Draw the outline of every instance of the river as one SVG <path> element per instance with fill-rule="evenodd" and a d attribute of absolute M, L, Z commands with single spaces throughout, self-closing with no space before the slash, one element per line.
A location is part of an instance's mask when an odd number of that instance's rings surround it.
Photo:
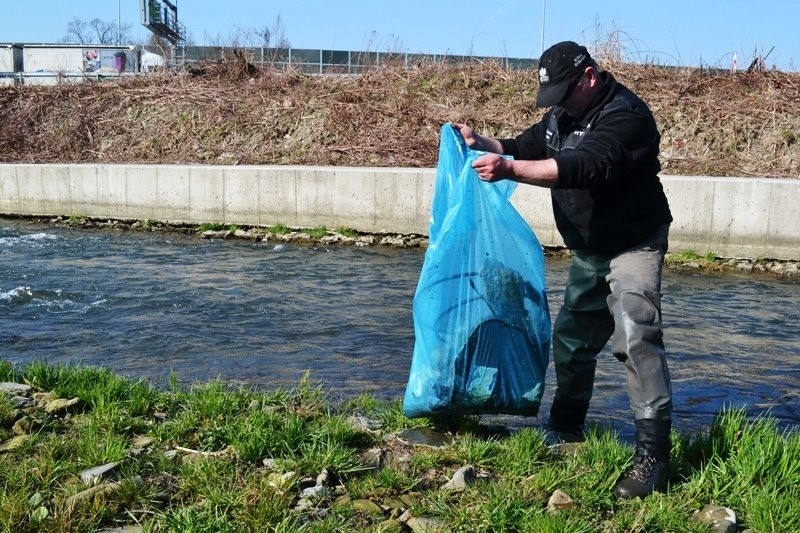
<path fill-rule="evenodd" d="M 130 378 L 145 378 L 162 387 L 173 371 L 182 385 L 219 378 L 234 385 L 267 389 L 297 386 L 306 372 L 335 399 L 366 392 L 385 399 L 402 398 L 414 344 L 411 305 L 424 255 L 423 249 L 282 244 L 237 240 L 210 240 L 179 233 L 55 227 L 22 219 L 0 219 L 0 358 L 21 366 L 35 360 L 64 364 L 77 362 L 105 367 Z M 663 286 L 664 329 L 673 383 L 676 429 L 701 432 L 723 406 L 743 407 L 751 417 L 769 413 L 786 429 L 800 424 L 800 283 L 735 274 L 691 274 L 666 271 Z M 623 436 L 632 433 L 622 365 L 606 350 L 599 357 L 597 381 L 589 421 L 614 425 Z M 548 257 L 546 271 L 551 312 L 554 318 L 562 297 L 568 261 Z M 553 374 L 549 369 L 543 407 L 544 419 L 552 397 Z"/>

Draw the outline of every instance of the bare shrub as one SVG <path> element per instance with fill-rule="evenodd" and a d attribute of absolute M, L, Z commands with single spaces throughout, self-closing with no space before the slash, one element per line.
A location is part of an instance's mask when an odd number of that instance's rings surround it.
<path fill-rule="evenodd" d="M 502 137 L 514 136 L 537 120 L 543 111 L 534 107 L 537 84 L 535 72 L 509 69 L 494 61 L 472 61 L 465 63 L 427 62 L 407 66 L 388 61 L 355 76 L 320 76 L 304 74 L 293 68 L 252 68 L 248 58 L 240 56 L 204 63 L 195 75 L 144 77 L 49 87 L 0 87 L 0 160 L 6 162 L 215 163 L 431 167 L 436 165 L 439 129 L 446 121 L 466 121 L 484 133 Z M 663 173 L 750 176 L 800 177 L 800 74 L 772 71 L 731 74 L 616 62 L 612 59 L 603 64 L 651 105 L 662 134 Z"/>

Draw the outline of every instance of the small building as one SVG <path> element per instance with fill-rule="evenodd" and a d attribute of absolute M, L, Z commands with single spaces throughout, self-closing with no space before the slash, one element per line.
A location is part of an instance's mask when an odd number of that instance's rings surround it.
<path fill-rule="evenodd" d="M 22 72 L 22 49 L 20 45 L 14 44 L 0 44 L 0 85 L 11 85 L 16 83 L 17 73 Z"/>
<path fill-rule="evenodd" d="M 139 50 L 134 46 L 97 45 L 77 44 L 41 44 L 15 43 L 13 44 L 0 44 L 0 77 L 5 72 L 11 72 L 2 78 L 27 84 L 50 85 L 62 82 L 79 82 L 88 79 L 100 79 L 104 77 L 130 75 L 139 73 Z M 8 65 L 11 69 L 5 70 Z"/>

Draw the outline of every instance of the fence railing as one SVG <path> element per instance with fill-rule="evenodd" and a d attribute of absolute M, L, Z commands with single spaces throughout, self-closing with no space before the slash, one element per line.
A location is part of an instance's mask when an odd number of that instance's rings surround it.
<path fill-rule="evenodd" d="M 534 59 L 444 54 L 429 54 L 398 52 L 357 51 L 312 49 L 204 46 L 179 45 L 174 48 L 174 59 L 173 64 L 177 66 L 233 58 L 235 53 L 257 66 L 293 67 L 310 74 L 357 74 L 379 65 L 388 64 L 409 67 L 428 62 L 441 62 L 453 64 L 474 61 L 492 61 L 513 69 L 534 69 L 538 64 L 538 60 Z M 157 49 L 143 48 L 149 52 L 160 53 Z"/>

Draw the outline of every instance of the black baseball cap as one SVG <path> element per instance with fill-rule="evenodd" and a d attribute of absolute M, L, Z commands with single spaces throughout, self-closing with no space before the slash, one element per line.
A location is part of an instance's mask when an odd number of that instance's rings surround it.
<path fill-rule="evenodd" d="M 576 81 L 586 66 L 593 64 L 593 60 L 585 47 L 571 41 L 564 41 L 554 45 L 543 52 L 539 61 L 539 88 L 536 100 L 536 107 L 551 107 L 561 102 L 566 95 L 571 84 Z"/>

